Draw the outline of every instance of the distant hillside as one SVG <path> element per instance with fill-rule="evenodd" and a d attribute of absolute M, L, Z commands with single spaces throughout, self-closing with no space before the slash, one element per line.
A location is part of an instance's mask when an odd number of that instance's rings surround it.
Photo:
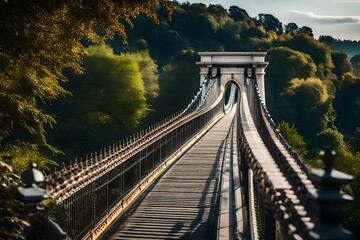
<path fill-rule="evenodd" d="M 360 54 L 360 41 L 342 40 L 337 40 L 331 48 L 336 51 L 342 51 L 348 54 L 350 59 L 352 57 L 355 55 Z"/>
<path fill-rule="evenodd" d="M 346 40 L 334 39 L 333 37 L 329 36 L 320 36 L 319 41 L 325 42 L 328 46 L 330 46 L 332 50 L 337 51 L 341 51 L 345 53 L 349 56 L 349 59 L 353 57 L 355 55 L 360 54 L 360 41 L 350 40 Z"/>

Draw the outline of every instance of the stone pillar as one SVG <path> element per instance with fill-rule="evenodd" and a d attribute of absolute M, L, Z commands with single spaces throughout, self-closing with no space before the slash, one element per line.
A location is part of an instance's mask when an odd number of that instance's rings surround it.
<path fill-rule="evenodd" d="M 265 85 L 265 67 L 257 67 L 255 71 L 255 73 L 261 97 L 262 97 L 263 101 L 265 104 L 266 106 Z"/>
<path fill-rule="evenodd" d="M 221 83 L 223 87 L 230 81 L 237 81 L 241 87 L 243 91 L 247 91 L 247 87 L 244 78 L 244 70 L 250 68 L 256 68 L 255 72 L 261 96 L 265 100 L 265 80 L 264 82 L 265 69 L 268 63 L 265 60 L 266 52 L 199 52 L 201 59 L 197 64 L 200 68 L 200 85 L 204 80 L 210 66 L 213 70 L 213 74 L 215 74 L 215 69 L 220 68 L 221 76 Z"/>

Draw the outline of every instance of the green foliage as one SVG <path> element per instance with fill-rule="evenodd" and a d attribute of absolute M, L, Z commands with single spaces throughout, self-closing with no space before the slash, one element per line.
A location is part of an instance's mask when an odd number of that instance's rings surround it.
<path fill-rule="evenodd" d="M 294 50 L 296 50 L 307 54 L 310 55 L 316 65 L 320 65 L 321 64 L 328 68 L 332 68 L 334 67 L 332 62 L 330 49 L 327 45 L 316 40 L 312 37 L 307 34 L 301 33 L 303 34 L 297 34 L 286 40 L 277 42 L 276 45 L 279 45 L 288 47 Z"/>
<path fill-rule="evenodd" d="M 20 181 L 18 176 L 14 173 L 9 165 L 2 161 L 2 158 L 0 158 L 0 220 L 0 239 L 25 239 L 23 235 L 23 231 L 25 227 L 29 226 L 29 224 L 23 217 L 23 204 L 18 200 L 15 197 L 17 193 L 17 187 Z"/>
<path fill-rule="evenodd" d="M 272 30 L 276 32 L 278 34 L 282 34 L 283 32 L 283 28 L 282 24 L 277 18 L 270 14 L 266 14 L 260 13 L 262 14 L 258 14 L 258 16 L 257 20 L 267 31 Z"/>
<path fill-rule="evenodd" d="M 297 24 L 295 23 L 287 23 L 289 24 L 285 25 L 285 33 L 290 33 L 292 35 L 296 34 L 299 28 Z"/>
<path fill-rule="evenodd" d="M 229 14 L 232 19 L 236 22 L 243 21 L 247 18 L 251 18 L 250 17 L 246 11 L 246 10 L 240 8 L 236 6 L 230 6 L 229 10 Z"/>
<path fill-rule="evenodd" d="M 57 164 L 52 160 L 40 154 L 39 150 L 38 145 L 25 142 L 15 141 L 4 146 L 0 153 L 0 157 L 7 158 L 11 159 L 11 164 L 14 170 L 18 174 L 20 174 L 26 170 L 31 163 L 36 163 L 39 169 L 44 170 L 48 170 L 52 166 L 57 166 Z"/>
<path fill-rule="evenodd" d="M 288 81 L 294 78 L 307 78 L 315 76 L 316 66 L 310 56 L 301 52 L 293 50 L 289 48 L 283 47 L 278 47 L 270 50 L 267 55 L 266 59 L 269 63 L 267 70 L 267 75 L 270 79 L 274 79 L 271 83 L 271 88 L 277 92 L 282 91 L 283 87 L 288 83 Z"/>
<path fill-rule="evenodd" d="M 353 79 L 344 79 L 341 85 L 336 94 L 336 97 L 334 101 L 334 106 L 338 116 L 336 120 L 340 130 L 348 135 L 356 131 L 356 127 L 360 127 L 360 121 L 359 123 L 360 115 L 360 79 Z"/>
<path fill-rule="evenodd" d="M 159 83 L 158 85 L 159 78 L 158 73 L 157 66 L 153 59 L 149 56 L 149 51 L 142 51 L 135 55 L 137 57 L 137 61 L 139 65 L 139 67 L 144 84 L 145 92 L 146 96 L 153 97 L 157 97 L 159 92 Z"/>
<path fill-rule="evenodd" d="M 325 103 L 328 99 L 328 95 L 326 87 L 322 81 L 320 79 L 316 78 L 309 78 L 305 80 L 296 78 L 290 81 L 290 84 L 286 91 L 286 94 L 293 96 L 297 94 L 302 91 L 306 95 L 301 99 L 305 101 L 300 101 L 301 103 L 306 105 L 308 106 L 313 105 L 313 107 L 309 108 L 312 110 L 317 107 Z"/>
<path fill-rule="evenodd" d="M 353 56 L 350 60 L 351 64 L 355 74 L 359 77 L 360 77 L 360 54 Z"/>
<path fill-rule="evenodd" d="M 304 26 L 302 27 L 298 29 L 297 29 L 296 33 L 299 34 L 306 34 L 310 36 L 311 37 L 313 37 L 313 32 L 311 28 L 307 26 Z"/>
<path fill-rule="evenodd" d="M 84 74 L 80 75 L 70 76 L 71 81 L 68 87 L 74 95 L 60 102 L 59 109 L 67 109 L 66 113 L 59 112 L 55 113 L 63 118 L 56 130 L 52 135 L 52 141 L 57 144 L 68 153 L 72 153 L 72 148 L 79 153 L 99 149 L 106 144 L 110 144 L 115 141 L 121 139 L 124 128 L 128 127 L 137 126 L 144 117 L 149 113 L 150 109 L 147 102 L 147 97 L 152 98 L 158 94 L 158 85 L 157 66 L 146 51 L 135 53 L 123 53 L 119 55 L 114 54 L 112 49 L 108 46 L 104 44 L 91 46 L 87 50 L 88 56 L 84 58 Z"/>
<path fill-rule="evenodd" d="M 45 126 L 54 123 L 54 118 L 43 111 L 39 105 L 39 101 L 46 102 L 57 99 L 68 92 L 61 87 L 59 82 L 66 80 L 61 70 L 68 68 L 78 73 L 82 71 L 81 60 L 83 52 L 80 40 L 85 39 L 91 41 L 97 40 L 102 37 L 113 37 L 115 33 L 120 33 L 125 40 L 125 29 L 120 18 L 131 24 L 131 19 L 143 13 L 157 21 L 156 9 L 153 1 L 124 1 L 120 3 L 115 3 L 111 1 L 94 2 L 52 1 L 41 2 L 25 1 L 0 1 L 0 7 L 2 14 L 0 20 L 0 29 L 2 33 L 0 37 L 0 60 L 1 64 L 0 79 L 0 87 L 1 91 L 0 98 L 0 137 L 4 138 L 11 134 L 15 126 L 24 127 L 28 132 L 39 136 L 44 144 L 46 136 Z M 167 0 L 154 1 L 165 7 L 170 10 L 170 5 Z M 97 31 L 100 27 L 104 31 Z"/>
<path fill-rule="evenodd" d="M 307 155 L 308 151 L 307 152 L 306 144 L 303 137 L 300 135 L 294 125 L 295 124 L 290 125 L 290 124 L 284 121 L 281 121 L 278 125 L 277 127 L 280 132 L 284 137 L 286 141 L 290 144 L 299 155 L 303 158 Z"/>
<path fill-rule="evenodd" d="M 324 42 L 325 43 L 330 47 L 335 43 L 335 39 L 331 36 L 324 35 L 320 35 L 319 40 L 320 42 Z"/>
<path fill-rule="evenodd" d="M 320 79 L 314 78 L 309 78 L 305 80 L 301 79 L 295 79 L 291 80 L 288 88 L 284 91 L 282 95 L 289 103 L 289 109 L 293 109 L 293 111 L 289 111 L 290 114 L 286 114 L 285 119 L 290 119 L 288 120 L 296 123 L 301 132 L 305 132 L 307 140 L 313 139 L 314 135 L 310 133 L 322 131 L 321 130 L 328 125 L 328 121 L 327 114 L 331 109 L 331 105 L 328 104 L 329 97 L 326 86 Z"/>
<path fill-rule="evenodd" d="M 291 79 L 296 78 L 301 78 L 305 79 L 314 76 L 316 71 L 316 66 L 309 55 L 293 50 L 289 48 L 281 47 L 277 47 L 279 48 L 274 48 L 269 51 L 265 60 L 269 62 L 267 69 L 267 82 L 266 86 L 267 104 L 273 117 L 276 119 L 286 119 L 290 122 L 289 118 L 285 118 L 283 108 L 288 108 L 289 104 L 288 100 L 284 99 L 283 92 L 289 84 Z M 291 114 L 289 110 L 285 112 Z"/>
<path fill-rule="evenodd" d="M 164 66 L 162 72 L 160 76 L 160 85 L 161 87 L 159 97 L 154 105 L 158 115 L 160 113 L 160 119 L 165 117 L 178 111 L 185 108 L 193 96 L 200 85 L 198 69 L 198 66 L 194 63 L 200 59 L 197 53 L 193 51 L 183 51 L 178 54 L 168 65 Z"/>
<path fill-rule="evenodd" d="M 360 162 L 358 154 L 353 154 L 350 147 L 344 140 L 344 135 L 339 132 L 339 131 L 327 128 L 319 133 L 316 140 L 317 141 L 317 145 L 319 149 L 324 149 L 329 146 L 336 151 L 337 156 L 335 161 L 334 168 L 349 174 L 353 176 L 360 174 Z"/>
<path fill-rule="evenodd" d="M 352 40 L 344 40 L 336 39 L 331 46 L 331 48 L 335 51 L 341 51 L 346 53 L 350 58 L 360 53 L 360 41 Z"/>
<path fill-rule="evenodd" d="M 110 47 L 102 44 L 98 46 L 92 46 L 88 48 L 89 56 L 84 58 L 84 63 L 85 71 L 74 84 L 76 85 L 73 93 L 77 103 L 75 111 L 85 118 L 87 113 L 99 112 L 106 115 L 119 124 L 138 124 L 141 118 L 146 115 L 148 109 L 146 103 L 144 82 L 142 76 L 139 66 L 139 60 L 144 65 L 152 59 L 147 55 L 147 59 L 141 57 L 143 53 L 139 56 L 132 54 L 127 54 L 115 55 Z M 120 109 L 118 106 L 122 106 Z"/>
<path fill-rule="evenodd" d="M 333 72 L 338 76 L 336 77 L 341 78 L 345 73 L 350 72 L 352 71 L 352 67 L 350 62 L 347 60 L 347 56 L 345 53 L 341 52 L 333 52 L 332 54 L 332 58 L 335 68 L 334 66 Z"/>

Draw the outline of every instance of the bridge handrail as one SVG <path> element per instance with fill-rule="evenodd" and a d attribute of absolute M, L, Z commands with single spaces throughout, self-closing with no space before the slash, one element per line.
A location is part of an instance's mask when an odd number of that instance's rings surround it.
<path fill-rule="evenodd" d="M 182 114 L 187 114 L 196 111 L 198 111 L 203 108 L 207 106 L 207 100 L 214 83 L 213 79 L 216 79 L 220 77 L 220 73 L 218 68 L 216 75 L 212 76 L 212 68 L 210 67 L 207 75 L 201 85 L 198 91 L 188 105 L 181 113 Z"/>
<path fill-rule="evenodd" d="M 234 103 L 235 98 L 237 89 L 234 84 L 231 84 L 230 87 L 231 88 L 230 91 L 230 95 L 228 100 L 225 106 L 224 107 L 224 112 L 227 114 L 231 109 Z"/>
<path fill-rule="evenodd" d="M 259 236 L 260 239 L 264 238 L 265 234 L 260 215 L 265 211 L 276 218 L 279 222 L 285 239 L 296 239 L 300 236 L 304 239 L 309 239 L 309 233 L 314 224 L 308 213 L 298 199 L 292 190 L 276 186 L 277 183 L 273 183 L 270 176 L 267 172 L 266 166 L 262 166 L 261 161 L 256 157 L 258 153 L 252 149 L 257 143 L 247 139 L 248 136 L 253 136 L 250 123 L 248 123 L 249 119 L 242 121 L 242 114 L 236 114 L 240 119 L 241 124 L 238 125 L 238 130 L 239 144 L 241 148 L 241 152 L 246 160 L 247 163 L 243 162 L 242 164 L 247 164 L 252 171 L 254 182 L 257 187 L 253 188 L 253 186 L 249 185 L 249 191 L 248 195 L 250 204 L 249 215 L 251 223 L 251 236 Z M 244 99 L 241 105 L 242 107 L 241 112 L 246 115 L 245 106 Z M 249 182 L 253 179 L 252 178 L 249 172 Z M 246 129 L 248 129 L 248 135 L 244 134 Z M 251 201 L 260 201 L 260 203 L 255 203 Z M 271 161 L 274 159 L 267 159 L 267 161 Z M 243 165 L 243 175 L 245 169 Z M 284 187 L 284 182 L 280 184 Z M 238 110 L 240 112 L 240 105 Z M 256 191 L 258 194 L 252 192 Z M 246 124 L 244 129 L 244 123 Z M 251 147 L 251 142 L 253 142 Z"/>
<path fill-rule="evenodd" d="M 204 80 L 195 96 L 184 110 L 178 112 L 158 122 L 146 129 L 138 132 L 116 144 L 110 145 L 108 148 L 100 149 L 99 154 L 96 152 L 90 154 L 90 158 L 86 155 L 85 161 L 75 159 L 75 161 L 68 166 L 64 165 L 62 169 L 52 174 L 47 175 L 43 186 L 49 191 L 51 196 L 55 198 L 60 202 L 71 194 L 71 188 L 69 188 L 69 184 L 79 179 L 79 177 L 87 177 L 87 171 L 100 176 L 102 171 L 105 167 L 98 168 L 98 166 L 109 161 L 115 156 L 121 156 L 116 163 L 121 162 L 128 158 L 132 151 L 137 149 L 139 145 L 150 139 L 156 138 L 163 129 L 172 127 L 178 122 L 190 117 L 193 113 L 198 112 L 210 104 L 206 102 L 208 95 L 219 95 L 220 88 L 214 88 L 214 83 L 213 79 L 220 77 L 219 72 L 214 76 L 211 75 L 211 71 L 209 68 L 209 73 L 205 80 Z M 210 94 L 212 90 L 217 92 L 215 94 Z M 89 178 L 90 182 L 93 180 L 93 177 Z M 75 185 L 80 185 L 76 183 Z"/>
<path fill-rule="evenodd" d="M 255 77 L 252 77 L 252 86 L 250 88 L 252 92 L 253 107 L 252 112 L 255 123 L 264 142 L 267 146 L 272 156 L 295 190 L 303 204 L 307 205 L 308 201 L 307 197 L 310 191 L 314 189 L 314 186 L 308 178 L 308 174 L 309 172 L 304 162 L 292 147 L 291 147 L 280 133 L 276 126 L 261 97 L 259 89 Z M 276 144 L 274 136 L 278 139 L 287 152 L 280 150 L 280 146 Z M 295 160 L 296 165 L 295 166 L 290 162 L 291 158 Z M 288 153 L 292 158 L 287 157 L 285 153 Z M 297 168 L 299 168 L 303 173 L 299 172 Z"/>
<path fill-rule="evenodd" d="M 209 76 L 201 86 L 197 96 L 201 93 L 202 101 L 193 101 L 185 111 L 181 111 L 152 126 L 147 130 L 140 131 L 124 141 L 114 145 L 108 149 L 100 150 L 100 154 L 91 154 L 89 159 L 87 155 L 85 161 L 76 161 L 68 167 L 63 166 L 63 169 L 47 176 L 43 185 L 57 202 L 67 206 L 72 209 L 70 205 L 77 201 L 90 201 L 89 204 L 94 204 L 94 209 L 89 212 L 92 217 L 91 224 L 81 227 L 76 227 L 80 225 L 77 220 L 71 220 L 70 226 L 77 228 L 74 238 L 83 237 L 85 233 L 90 231 L 95 223 L 99 221 L 107 214 L 108 209 L 113 207 L 115 203 L 105 204 L 107 211 L 98 213 L 94 201 L 94 192 L 98 191 L 102 192 L 105 187 L 111 182 L 118 178 L 118 175 L 122 175 L 126 173 L 127 169 L 134 169 L 138 162 L 148 161 L 147 156 L 144 161 L 143 151 L 149 148 L 154 159 L 158 157 L 154 155 L 160 154 L 161 160 L 165 157 L 161 155 L 162 148 L 164 148 L 163 141 L 167 143 L 168 138 L 172 138 L 176 134 L 184 134 L 178 129 L 188 129 L 193 122 L 196 129 L 202 126 L 223 110 L 223 101 L 216 102 L 214 99 L 208 99 L 208 96 L 223 96 L 219 81 L 213 80 L 220 75 L 218 73 L 215 77 Z M 145 177 L 140 167 L 140 177 L 131 187 L 125 187 L 117 201 L 131 193 L 134 188 L 136 188 L 141 178 Z M 174 146 L 166 147 L 164 150 L 167 155 L 174 151 Z M 184 133 L 186 138 L 190 138 L 197 131 L 193 130 L 188 133 Z M 175 143 L 179 144 L 183 137 L 176 137 Z M 210 106 L 213 102 L 217 106 Z M 156 165 L 162 162 L 157 160 Z M 116 175 L 111 173 L 117 171 Z M 119 170 L 120 166 L 123 170 Z M 156 146 L 158 150 L 155 151 Z"/>
<path fill-rule="evenodd" d="M 304 161 L 302 160 L 300 156 L 293 148 L 285 139 L 278 129 L 269 112 L 263 100 L 258 86 L 257 81 L 255 76 L 251 75 L 252 76 L 246 76 L 252 78 L 252 84 L 254 85 L 254 89 L 253 89 L 255 92 L 254 96 L 257 96 L 253 99 L 256 101 L 255 107 L 258 111 L 259 110 L 259 106 L 262 113 L 262 114 L 265 118 L 271 127 L 275 135 L 276 135 L 287 150 L 289 154 L 293 157 L 298 165 L 304 173 L 308 174 L 309 172 L 307 166 L 306 166 Z M 245 73 L 247 72 L 246 70 Z"/>

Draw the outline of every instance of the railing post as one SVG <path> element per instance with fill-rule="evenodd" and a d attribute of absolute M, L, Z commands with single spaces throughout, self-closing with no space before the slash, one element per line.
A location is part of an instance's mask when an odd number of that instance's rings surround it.
<path fill-rule="evenodd" d="M 40 212 L 43 209 L 38 207 L 41 202 L 49 197 L 48 193 L 43 189 L 36 185 L 46 180 L 42 172 L 35 167 L 37 167 L 35 163 L 32 163 L 26 171 L 21 175 L 21 179 L 25 186 L 19 186 L 17 196 L 25 205 L 26 210 L 28 215 L 27 218 L 30 224 L 30 226 L 25 229 L 25 239 L 47 239 L 49 238 L 59 240 L 66 239 L 66 233 L 61 229 L 59 225 Z"/>
<path fill-rule="evenodd" d="M 341 211 L 343 206 L 347 203 L 352 200 L 352 197 L 340 191 L 340 187 L 351 182 L 354 177 L 333 169 L 331 168 L 335 160 L 335 151 L 328 149 L 324 151 L 321 151 L 320 154 L 324 163 L 324 169 L 318 169 L 311 171 L 309 176 L 316 188 L 311 194 L 310 210 L 313 214 L 315 226 L 311 232 L 310 230 L 310 236 L 314 239 L 323 239 L 332 240 L 351 239 L 351 232 L 344 229 L 339 226 L 341 218 Z"/>

